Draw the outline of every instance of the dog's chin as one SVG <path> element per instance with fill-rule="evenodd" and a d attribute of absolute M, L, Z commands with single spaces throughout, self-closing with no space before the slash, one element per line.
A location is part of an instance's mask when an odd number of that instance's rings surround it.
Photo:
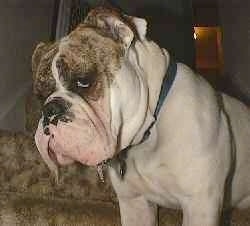
<path fill-rule="evenodd" d="M 61 166 L 66 166 L 71 165 L 75 163 L 76 163 L 76 161 L 73 159 L 64 155 L 57 153 L 57 154 L 50 148 L 48 148 L 48 155 L 51 160 L 56 167 Z M 100 166 L 102 167 L 107 164 L 112 160 L 113 156 L 111 156 L 108 158 L 101 159 L 103 158 L 95 159 L 91 159 L 81 160 L 81 164 L 91 167 L 95 167 L 96 168 Z"/>
<path fill-rule="evenodd" d="M 49 140 L 48 145 L 48 149 L 47 151 L 50 159 L 53 161 L 55 165 L 59 165 L 64 166 L 72 164 L 75 162 L 78 162 L 84 165 L 91 166 L 96 166 L 104 164 L 107 160 L 112 158 L 113 154 L 109 151 L 109 152 L 104 148 L 99 147 L 98 149 L 91 147 L 83 146 L 79 148 L 77 144 L 76 148 L 72 147 L 72 149 L 67 149 L 66 144 L 63 148 L 61 144 L 54 140 L 54 138 L 50 137 Z"/>

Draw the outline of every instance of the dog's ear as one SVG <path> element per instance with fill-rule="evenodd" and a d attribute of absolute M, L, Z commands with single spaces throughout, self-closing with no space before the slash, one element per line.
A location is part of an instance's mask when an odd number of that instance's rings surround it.
<path fill-rule="evenodd" d="M 91 11 L 90 11 L 84 21 L 85 24 L 97 27 L 101 29 L 110 33 L 114 39 L 121 41 L 125 48 L 129 47 L 134 38 L 134 33 L 131 27 L 123 20 L 122 15 L 115 10 L 114 9 L 106 8 L 97 8 Z"/>
<path fill-rule="evenodd" d="M 133 26 L 137 33 L 137 36 L 138 34 L 140 40 L 143 41 L 145 40 L 147 31 L 147 21 L 145 19 L 131 16 L 125 16 L 125 18 L 127 18 Z"/>
<path fill-rule="evenodd" d="M 44 56 L 46 55 L 47 58 L 52 58 L 55 54 L 58 48 L 58 44 L 57 42 L 51 43 L 53 42 L 48 43 L 40 42 L 36 47 L 33 53 L 32 58 L 32 66 L 33 80 L 35 77 L 33 76 L 35 76 L 41 62 Z"/>
<path fill-rule="evenodd" d="M 33 53 L 32 58 L 32 71 L 33 75 L 35 74 L 39 65 L 41 58 L 47 50 L 48 48 L 48 44 L 44 43 L 45 42 L 40 42 L 36 47 Z"/>

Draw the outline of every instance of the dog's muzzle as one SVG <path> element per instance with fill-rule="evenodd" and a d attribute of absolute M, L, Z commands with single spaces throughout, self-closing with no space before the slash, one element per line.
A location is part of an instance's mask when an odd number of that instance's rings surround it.
<path fill-rule="evenodd" d="M 57 165 L 65 165 L 73 163 L 75 161 L 79 162 L 85 165 L 94 166 L 98 166 L 100 172 L 101 166 L 103 165 L 103 161 L 112 158 L 115 152 L 116 142 L 109 129 L 109 119 L 106 114 L 96 113 L 100 111 L 101 107 L 97 106 L 91 106 L 87 103 L 84 104 L 75 100 L 71 102 L 64 98 L 57 95 L 49 97 L 42 108 L 42 115 L 36 132 L 35 139 L 37 147 L 43 158 L 51 170 L 55 172 L 57 171 Z"/>

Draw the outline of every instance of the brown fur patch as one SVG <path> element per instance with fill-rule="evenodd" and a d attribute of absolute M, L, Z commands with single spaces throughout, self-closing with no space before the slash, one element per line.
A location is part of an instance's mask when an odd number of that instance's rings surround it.
<path fill-rule="evenodd" d="M 93 99 L 97 99 L 103 94 L 103 90 L 104 86 L 109 85 L 113 79 L 114 73 L 116 71 L 120 68 L 120 59 L 123 54 L 123 50 L 120 44 L 105 35 L 101 30 L 94 28 L 88 27 L 84 25 L 79 25 L 74 31 L 70 33 L 67 39 L 60 44 L 60 52 L 59 61 L 63 60 L 63 62 L 68 66 L 61 66 L 61 68 L 69 68 L 65 79 L 65 74 L 63 77 L 66 82 L 70 86 L 73 81 L 74 83 L 77 77 L 94 76 L 93 82 L 89 88 L 79 88 L 79 90 L 72 90 L 83 96 Z"/>
<path fill-rule="evenodd" d="M 104 94 L 104 87 L 109 86 L 113 79 L 114 74 L 121 66 L 121 58 L 124 54 L 124 48 L 120 42 L 112 37 L 111 33 L 107 30 L 96 27 L 94 23 L 81 24 L 66 37 L 60 41 L 52 44 L 39 44 L 33 55 L 32 63 L 34 86 L 34 93 L 44 100 L 56 90 L 56 82 L 52 74 L 51 67 L 52 62 L 56 53 L 61 52 L 56 64 L 59 72 L 60 80 L 64 81 L 64 85 L 73 92 L 78 94 L 85 98 L 96 100 Z M 91 75 L 95 76 L 90 87 L 86 88 L 77 87 L 75 84 L 78 77 L 83 78 L 82 77 Z M 93 12 L 89 18 L 92 18 L 97 15 Z"/>
<path fill-rule="evenodd" d="M 42 55 L 38 64 L 37 69 L 35 72 L 33 69 L 33 90 L 36 95 L 42 99 L 45 99 L 51 94 L 55 91 L 56 86 L 56 82 L 52 74 L 51 66 L 52 64 L 53 59 L 55 55 L 58 51 L 58 43 L 54 43 L 52 44 L 47 44 L 46 49 Z"/>

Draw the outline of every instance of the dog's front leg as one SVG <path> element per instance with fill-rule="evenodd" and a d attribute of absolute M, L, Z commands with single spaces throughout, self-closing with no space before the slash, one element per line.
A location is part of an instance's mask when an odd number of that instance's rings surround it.
<path fill-rule="evenodd" d="M 218 201 L 221 199 L 215 199 L 211 197 L 207 197 L 205 198 L 199 198 L 190 200 L 185 204 L 182 206 L 183 210 L 183 222 L 182 226 L 219 226 L 221 211 L 221 209 L 222 203 Z"/>
<path fill-rule="evenodd" d="M 158 217 L 157 219 L 158 210 L 157 205 L 154 204 L 146 200 L 143 196 L 139 196 L 139 197 L 126 199 L 122 198 L 119 198 L 119 202 L 121 219 L 122 226 L 158 226 Z"/>

